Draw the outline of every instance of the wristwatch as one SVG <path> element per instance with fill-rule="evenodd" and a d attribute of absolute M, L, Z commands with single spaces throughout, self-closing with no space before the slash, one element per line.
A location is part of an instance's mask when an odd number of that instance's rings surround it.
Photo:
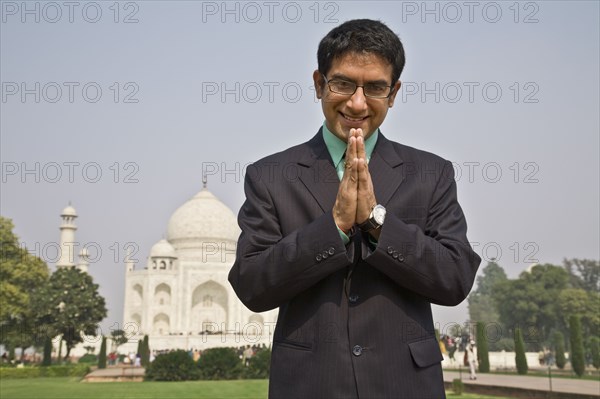
<path fill-rule="evenodd" d="M 362 231 L 367 232 L 376 229 L 381 228 L 384 222 L 386 211 L 385 207 L 377 203 L 372 209 L 368 219 L 364 222 L 358 225 L 358 226 Z"/>

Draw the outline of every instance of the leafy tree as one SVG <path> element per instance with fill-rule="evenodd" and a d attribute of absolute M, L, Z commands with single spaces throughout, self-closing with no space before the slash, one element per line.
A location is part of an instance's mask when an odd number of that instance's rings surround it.
<path fill-rule="evenodd" d="M 580 318 L 574 314 L 570 319 L 570 345 L 571 343 L 570 359 L 571 363 L 574 373 L 580 377 L 582 376 L 585 370 L 585 364 L 584 353 L 583 340 L 581 331 L 581 327 Z"/>
<path fill-rule="evenodd" d="M 520 328 L 515 328 L 515 349 L 516 353 L 515 357 L 517 370 L 518 374 L 523 375 L 527 374 L 528 370 L 528 366 L 525 353 L 525 347 L 522 334 Z"/>
<path fill-rule="evenodd" d="M 105 369 L 107 365 L 107 353 L 106 337 L 103 336 L 101 345 L 100 352 L 98 359 L 98 368 L 101 369 Z"/>
<path fill-rule="evenodd" d="M 600 337 L 595 336 L 590 338 L 590 350 L 592 358 L 592 364 L 596 369 L 600 369 Z"/>
<path fill-rule="evenodd" d="M 490 370 L 488 347 L 487 337 L 486 336 L 484 323 L 478 322 L 476 326 L 477 337 L 476 340 L 478 348 L 477 353 L 479 368 L 480 373 L 488 373 Z"/>
<path fill-rule="evenodd" d="M 596 292 L 600 291 L 600 261 L 588 259 L 563 259 L 564 267 L 567 271 L 570 277 L 572 286 L 576 288 L 580 288 L 590 292 Z"/>
<path fill-rule="evenodd" d="M 576 289 L 568 288 L 561 291 L 558 298 L 558 304 L 560 311 L 562 321 L 565 327 L 569 325 L 569 319 L 571 315 L 579 315 L 581 318 L 582 332 L 583 336 L 591 336 L 600 330 L 600 312 L 598 311 L 600 303 L 600 294 L 593 292 L 588 292 L 580 288 Z"/>
<path fill-rule="evenodd" d="M 111 338 L 116 347 L 117 351 L 119 346 L 124 344 L 128 342 L 129 340 L 127 336 L 125 331 L 121 329 L 119 329 L 111 331 Z"/>
<path fill-rule="evenodd" d="M 526 339 L 533 349 L 541 349 L 543 343 L 548 341 L 550 331 L 563 325 L 559 309 L 558 298 L 561 291 L 568 287 L 568 274 L 563 268 L 549 264 L 533 266 L 529 271 L 522 272 L 518 279 L 501 282 L 495 285 L 492 296 L 499 313 L 501 322 L 507 327 L 525 326 Z"/>
<path fill-rule="evenodd" d="M 564 336 L 561 331 L 556 331 L 553 336 L 553 342 L 555 350 L 556 364 L 559 369 L 564 369 L 566 362 L 564 342 Z"/>
<path fill-rule="evenodd" d="M 507 280 L 506 272 L 492 259 L 482 271 L 482 275 L 477 277 L 477 288 L 468 296 L 469 315 L 471 320 L 486 323 L 499 323 L 500 317 L 497 311 L 492 298 L 492 293 L 496 284 Z M 503 330 L 502 325 L 499 329 Z"/>
<path fill-rule="evenodd" d="M 52 336 L 59 335 L 65 343 L 67 348 L 65 359 L 69 357 L 71 349 L 77 344 L 83 341 L 83 334 L 95 336 L 98 324 L 107 314 L 104 298 L 98 294 L 98 285 L 94 283 L 90 275 L 75 268 L 59 268 L 51 276 L 47 284 L 39 289 L 33 299 L 37 313 L 37 318 L 40 324 L 46 325 L 53 334 Z"/>
<path fill-rule="evenodd" d="M 5 345 L 12 352 L 17 347 L 24 349 L 33 345 L 41 345 L 44 337 L 35 331 L 35 325 L 33 316 L 35 309 L 32 303 L 32 296 L 40 287 L 45 285 L 48 279 L 49 273 L 47 265 L 40 259 L 32 255 L 24 248 L 20 247 L 18 238 L 13 232 L 13 224 L 11 220 L 0 216 L 0 343 Z"/>

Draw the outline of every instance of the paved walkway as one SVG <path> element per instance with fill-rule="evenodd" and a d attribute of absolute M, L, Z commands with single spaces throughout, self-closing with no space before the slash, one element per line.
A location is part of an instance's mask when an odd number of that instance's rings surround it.
<path fill-rule="evenodd" d="M 483 374 L 477 373 L 477 380 L 469 380 L 469 371 L 462 370 L 462 380 L 465 385 L 497 386 L 521 389 L 537 390 L 545 392 L 550 391 L 550 382 L 548 378 L 528 376 L 502 375 L 500 374 Z M 552 392 L 573 393 L 600 397 L 600 381 L 584 380 L 565 378 L 552 378 Z M 459 372 L 449 371 L 444 371 L 444 380 L 448 382 L 460 378 Z"/>
<path fill-rule="evenodd" d="M 90 382 L 113 381 L 142 381 L 144 376 L 145 370 L 143 367 L 121 366 L 114 366 L 103 369 L 97 369 L 86 375 L 83 381 Z"/>
<path fill-rule="evenodd" d="M 495 374 L 478 374 L 477 380 L 469 380 L 469 374 L 467 370 L 463 370 L 462 375 L 462 380 L 465 385 L 497 387 L 506 387 L 539 391 L 547 393 L 550 389 L 550 383 L 548 378 L 529 376 L 522 376 Z M 96 369 L 85 377 L 85 381 L 91 382 L 108 381 L 142 381 L 145 371 L 144 367 L 119 366 L 102 369 Z M 572 393 L 600 397 L 600 381 L 584 380 L 564 378 L 552 378 L 552 391 L 556 393 Z M 461 377 L 459 371 L 444 371 L 444 381 L 450 382 Z"/>

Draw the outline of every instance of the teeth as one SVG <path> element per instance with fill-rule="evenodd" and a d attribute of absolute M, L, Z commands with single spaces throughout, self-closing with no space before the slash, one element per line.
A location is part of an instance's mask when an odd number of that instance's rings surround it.
<path fill-rule="evenodd" d="M 364 117 L 362 118 L 353 118 L 346 116 L 348 115 L 343 115 L 345 119 L 352 121 L 360 121 L 364 119 Z"/>

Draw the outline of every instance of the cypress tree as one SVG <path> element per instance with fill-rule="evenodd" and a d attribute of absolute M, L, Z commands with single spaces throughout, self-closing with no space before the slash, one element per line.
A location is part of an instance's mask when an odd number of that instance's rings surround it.
<path fill-rule="evenodd" d="M 581 329 L 581 324 L 580 319 L 577 315 L 570 316 L 570 342 L 571 348 L 570 353 L 570 357 L 572 368 L 576 375 L 580 377 L 582 376 L 585 370 L 585 366 L 584 351 L 582 334 Z"/>
<path fill-rule="evenodd" d="M 107 351 L 106 344 L 106 337 L 103 336 L 102 339 L 100 351 L 98 359 L 98 368 L 101 369 L 105 369 L 107 365 L 107 358 L 106 349 Z"/>
<path fill-rule="evenodd" d="M 483 322 L 477 322 L 476 326 L 477 340 L 477 344 L 478 348 L 477 350 L 479 369 L 480 373 L 488 373 L 490 370 L 489 355 L 487 338 L 485 332 L 485 327 Z"/>
<path fill-rule="evenodd" d="M 555 352 L 556 364 L 559 369 L 564 369 L 566 362 L 564 342 L 564 335 L 560 331 L 556 331 L 553 337 Z"/>
<path fill-rule="evenodd" d="M 520 328 L 516 328 L 515 331 L 515 338 L 514 336 L 515 343 L 516 359 L 516 365 L 518 374 L 523 375 L 527 374 L 528 370 L 528 366 L 526 358 L 525 351 L 524 343 L 522 335 Z"/>
<path fill-rule="evenodd" d="M 600 337 L 595 336 L 590 339 L 590 349 L 592 357 L 592 364 L 596 369 L 600 369 Z"/>
<path fill-rule="evenodd" d="M 51 337 L 46 337 L 44 341 L 43 354 L 42 366 L 50 366 L 52 361 L 51 359 L 52 349 L 52 342 L 50 338 Z"/>
<path fill-rule="evenodd" d="M 150 351 L 149 346 L 149 339 L 148 335 L 145 335 L 143 340 L 142 347 L 142 352 L 140 353 L 141 357 L 141 365 L 146 368 L 149 364 Z"/>

